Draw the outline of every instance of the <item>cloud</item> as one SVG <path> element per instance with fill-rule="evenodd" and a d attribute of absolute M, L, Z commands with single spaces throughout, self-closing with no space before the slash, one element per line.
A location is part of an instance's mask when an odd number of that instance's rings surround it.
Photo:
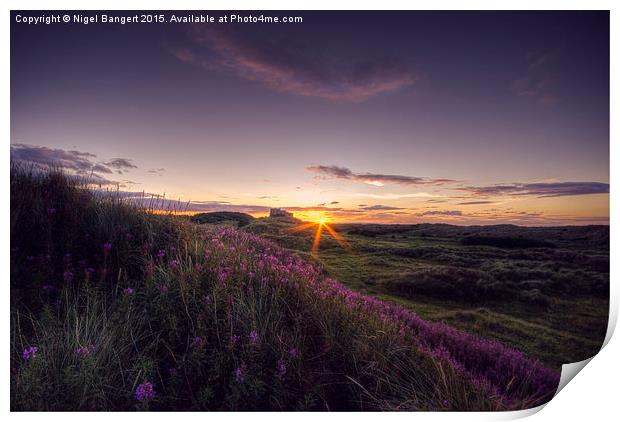
<path fill-rule="evenodd" d="M 12 162 L 32 166 L 36 166 L 37 169 L 43 171 L 51 169 L 57 169 L 68 171 L 67 177 L 80 181 L 79 183 L 105 185 L 119 183 L 108 179 L 101 174 L 109 175 L 115 172 L 122 174 L 128 169 L 133 168 L 138 168 L 129 159 L 121 158 L 116 158 L 106 162 L 96 162 L 97 156 L 91 153 L 73 150 L 67 150 L 42 146 L 37 146 L 22 144 L 11 144 L 10 156 Z"/>
<path fill-rule="evenodd" d="M 397 207 L 382 205 L 375 205 L 371 206 L 361 206 L 359 207 L 365 211 L 383 211 L 398 210 L 407 209 L 405 208 Z"/>
<path fill-rule="evenodd" d="M 367 173 L 355 173 L 348 168 L 332 165 L 312 165 L 305 167 L 307 171 L 318 174 L 320 178 L 329 179 L 337 179 L 357 181 L 376 186 L 383 186 L 387 184 L 416 185 L 443 184 L 454 182 L 454 180 L 446 179 L 434 179 L 422 177 L 409 176 L 385 174 Z"/>
<path fill-rule="evenodd" d="M 465 191 L 478 196 L 499 196 L 503 195 L 516 196 L 556 197 L 565 196 L 572 196 L 592 194 L 605 194 L 609 193 L 609 184 L 598 182 L 555 182 L 553 183 L 518 183 L 478 187 L 473 186 L 456 189 Z"/>
<path fill-rule="evenodd" d="M 426 211 L 416 214 L 418 216 L 462 216 L 463 214 L 461 211 L 457 210 L 435 210 L 431 211 Z"/>
<path fill-rule="evenodd" d="M 527 69 L 523 77 L 513 80 L 510 87 L 511 91 L 517 96 L 526 98 L 530 98 L 543 105 L 550 106 L 556 104 L 559 100 L 552 90 L 554 78 L 551 77 L 550 67 L 557 57 L 557 53 L 545 52 L 543 53 L 530 53 L 527 57 Z"/>
<path fill-rule="evenodd" d="M 241 78 L 257 82 L 275 91 L 301 96 L 314 97 L 336 102 L 362 102 L 374 96 L 399 90 L 414 84 L 417 79 L 399 59 L 380 57 L 364 61 L 352 56 L 349 50 L 340 47 L 340 52 L 336 52 L 338 45 L 333 46 L 328 50 L 307 40 L 299 41 L 292 32 L 286 37 L 281 35 L 273 36 L 266 31 L 262 33 L 234 30 L 229 28 L 193 27 L 189 35 L 194 46 L 171 49 L 172 54 L 180 61 L 201 66 L 207 69 L 234 74 Z"/>
<path fill-rule="evenodd" d="M 111 160 L 101 164 L 116 169 L 119 174 L 123 174 L 127 170 L 138 168 L 135 164 L 133 164 L 131 159 L 121 158 L 115 158 Z"/>
<path fill-rule="evenodd" d="M 347 195 L 349 196 L 363 198 L 377 199 L 382 200 L 387 200 L 409 198 L 424 198 L 438 196 L 425 192 L 419 192 L 415 193 L 398 194 L 392 193 L 381 194 L 361 193 L 353 193 Z"/>
<path fill-rule="evenodd" d="M 147 169 L 147 173 L 151 174 L 155 174 L 161 176 L 162 176 L 163 172 L 165 172 L 166 169 L 164 168 L 153 168 L 148 170 Z"/>
<path fill-rule="evenodd" d="M 491 201 L 469 201 L 467 202 L 462 202 L 455 204 L 458 205 L 477 205 L 488 204 L 492 204 L 495 202 Z"/>
<path fill-rule="evenodd" d="M 329 207 L 322 205 L 316 205 L 318 206 L 301 207 L 297 206 L 291 207 L 280 207 L 288 211 L 338 211 L 342 210 L 342 208 L 336 207 Z"/>
<path fill-rule="evenodd" d="M 270 208 L 265 206 L 241 204 L 232 204 L 226 201 L 185 201 L 178 199 L 164 198 L 163 196 L 151 193 L 128 191 L 100 191 L 100 194 L 120 197 L 130 202 L 143 207 L 158 210 L 172 210 L 178 212 L 197 212 L 234 211 L 249 213 L 264 213 L 268 212 Z"/>

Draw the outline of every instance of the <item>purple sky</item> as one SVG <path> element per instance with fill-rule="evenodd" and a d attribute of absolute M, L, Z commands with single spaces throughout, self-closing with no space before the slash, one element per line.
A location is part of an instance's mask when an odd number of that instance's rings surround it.
<path fill-rule="evenodd" d="M 291 208 L 297 215 L 311 219 L 321 215 L 345 221 L 549 224 L 608 223 L 609 208 L 609 16 L 607 12 L 309 12 L 269 13 L 275 16 L 303 16 L 303 24 L 119 25 L 90 24 L 24 25 L 15 22 L 15 15 L 37 15 L 41 12 L 12 12 L 11 45 L 11 139 L 13 160 L 60 164 L 73 173 L 92 175 L 99 182 L 117 182 L 126 191 L 143 191 L 194 201 L 191 210 L 241 210 L 258 214 L 273 206 Z"/>

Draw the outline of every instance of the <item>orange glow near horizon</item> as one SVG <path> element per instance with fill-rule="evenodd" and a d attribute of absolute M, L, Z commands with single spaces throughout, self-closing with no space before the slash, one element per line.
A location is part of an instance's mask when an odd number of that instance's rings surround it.
<path fill-rule="evenodd" d="M 319 250 L 321 237 L 324 229 L 333 237 L 342 248 L 351 253 L 352 249 L 344 237 L 338 233 L 327 223 L 328 219 L 327 217 L 320 217 L 317 222 L 305 222 L 289 230 L 290 233 L 293 233 L 305 230 L 317 226 L 314 235 L 312 247 L 312 256 L 316 258 Z"/>

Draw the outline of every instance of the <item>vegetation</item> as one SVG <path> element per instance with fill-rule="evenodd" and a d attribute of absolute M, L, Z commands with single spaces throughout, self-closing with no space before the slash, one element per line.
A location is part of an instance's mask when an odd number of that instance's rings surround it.
<path fill-rule="evenodd" d="M 609 226 L 541 227 L 529 228 L 509 225 L 460 227 L 443 224 L 395 225 L 363 224 L 339 224 L 332 227 L 345 238 L 349 246 L 346 250 L 323 229 L 317 261 L 329 275 L 355 290 L 381 298 L 411 309 L 424 318 L 447 323 L 458 328 L 506 343 L 559 370 L 562 364 L 583 360 L 596 354 L 604 340 L 608 316 L 609 276 Z M 262 235 L 309 260 L 316 226 L 298 232 L 296 225 L 273 222 L 269 219 L 258 219 L 243 229 Z"/>
<path fill-rule="evenodd" d="M 32 173 L 13 168 L 11 174 L 11 401 L 12 410 L 268 410 L 501 410 L 531 407 L 551 399 L 559 381 L 558 372 L 498 342 L 460 331 L 446 324 L 426 321 L 403 307 L 349 289 L 327 276 L 320 266 L 259 236 L 230 227 L 202 226 L 174 216 L 151 214 L 125 203 L 120 197 L 95 195 L 61 175 Z"/>
<path fill-rule="evenodd" d="M 248 214 L 237 212 L 221 211 L 219 212 L 200 213 L 192 216 L 190 221 L 201 224 L 230 224 L 240 228 L 251 223 L 254 219 L 254 217 Z"/>

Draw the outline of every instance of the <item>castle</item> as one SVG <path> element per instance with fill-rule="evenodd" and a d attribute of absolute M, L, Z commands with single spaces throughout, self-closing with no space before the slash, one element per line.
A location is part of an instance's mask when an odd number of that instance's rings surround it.
<path fill-rule="evenodd" d="M 285 210 L 278 208 L 272 208 L 271 207 L 269 216 L 272 217 L 280 217 L 293 218 L 293 214 Z"/>

